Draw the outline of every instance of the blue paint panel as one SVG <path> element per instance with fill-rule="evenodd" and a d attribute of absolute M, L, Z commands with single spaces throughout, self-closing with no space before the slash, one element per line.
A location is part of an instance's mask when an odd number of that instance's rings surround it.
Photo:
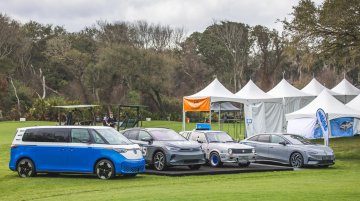
<path fill-rule="evenodd" d="M 331 131 L 331 136 L 336 137 L 342 137 L 353 136 L 353 130 L 354 118 L 350 117 L 346 117 L 342 118 L 339 118 L 331 120 L 330 119 Z M 313 134 L 314 138 L 321 138 L 323 137 L 323 133 L 321 128 L 317 122 L 315 125 L 314 133 Z"/>

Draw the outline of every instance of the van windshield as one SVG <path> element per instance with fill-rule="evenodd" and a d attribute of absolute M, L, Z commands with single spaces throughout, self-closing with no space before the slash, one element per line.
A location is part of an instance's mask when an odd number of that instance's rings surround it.
<path fill-rule="evenodd" d="M 108 128 L 104 129 L 95 129 L 109 144 L 114 145 L 122 145 L 133 144 L 133 143 L 121 134 L 114 129 L 112 128 Z"/>

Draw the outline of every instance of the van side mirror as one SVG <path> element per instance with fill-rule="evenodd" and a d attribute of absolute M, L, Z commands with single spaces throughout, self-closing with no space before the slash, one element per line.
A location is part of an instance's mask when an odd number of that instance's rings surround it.
<path fill-rule="evenodd" d="M 288 145 L 287 144 L 287 142 L 283 141 L 282 141 L 278 143 L 284 146 Z"/>

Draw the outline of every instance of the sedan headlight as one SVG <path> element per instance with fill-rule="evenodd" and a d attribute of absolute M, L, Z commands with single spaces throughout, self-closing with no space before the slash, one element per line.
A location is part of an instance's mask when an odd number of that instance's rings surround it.
<path fill-rule="evenodd" d="M 166 149 L 170 151 L 180 151 L 180 148 L 176 147 L 168 146 L 166 146 Z"/>
<path fill-rule="evenodd" d="M 315 151 L 308 151 L 307 153 L 311 155 L 317 155 L 319 153 Z"/>
<path fill-rule="evenodd" d="M 228 149 L 228 153 L 231 154 L 233 153 L 232 149 Z"/>
<path fill-rule="evenodd" d="M 255 151 L 256 152 L 254 148 L 252 150 L 253 155 L 254 153 L 255 155 Z"/>
<path fill-rule="evenodd" d="M 127 149 L 123 148 L 114 148 L 113 150 L 119 153 L 126 153 L 127 151 Z"/>

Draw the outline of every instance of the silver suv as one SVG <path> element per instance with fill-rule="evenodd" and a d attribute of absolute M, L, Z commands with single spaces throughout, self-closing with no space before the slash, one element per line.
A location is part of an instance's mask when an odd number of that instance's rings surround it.
<path fill-rule="evenodd" d="M 248 167 L 251 162 L 255 162 L 255 149 L 251 146 L 245 145 L 238 143 L 231 138 L 227 133 L 223 131 L 201 130 L 196 130 L 192 131 L 188 131 L 180 132 L 184 137 L 191 141 L 196 141 L 201 144 L 202 149 L 206 154 L 206 158 L 209 162 L 211 166 L 216 167 L 220 166 L 224 163 L 237 163 L 241 167 Z"/>

